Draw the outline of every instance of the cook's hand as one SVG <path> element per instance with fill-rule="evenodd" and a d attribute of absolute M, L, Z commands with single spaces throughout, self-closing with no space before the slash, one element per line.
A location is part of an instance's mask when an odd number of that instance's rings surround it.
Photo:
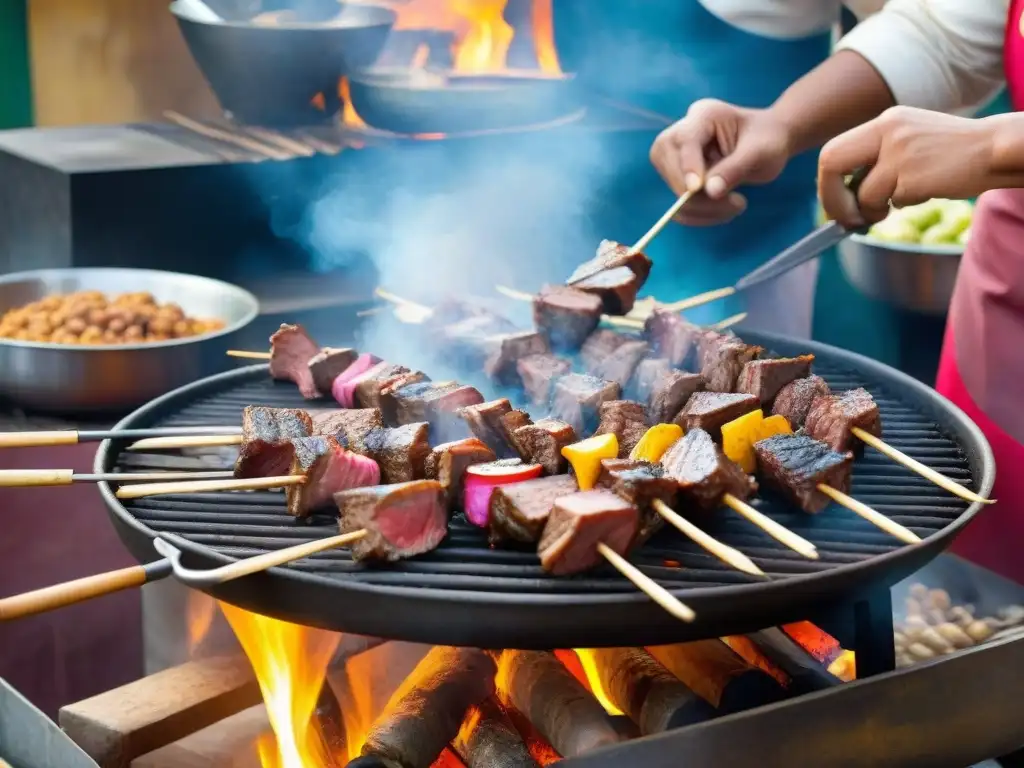
<path fill-rule="evenodd" d="M 890 208 L 920 203 L 933 198 L 969 198 L 991 187 L 992 123 L 985 120 L 962 118 L 915 108 L 896 107 L 888 110 L 879 117 L 835 138 L 826 144 L 820 155 L 818 181 L 819 195 L 827 215 L 850 228 L 884 219 Z M 856 197 L 846 188 L 844 178 L 862 166 L 871 168 L 859 187 Z"/>
<path fill-rule="evenodd" d="M 746 198 L 732 190 L 741 184 L 763 184 L 772 181 L 780 174 L 789 158 L 789 136 L 786 127 L 767 110 L 741 108 L 716 100 L 706 99 L 694 103 L 684 118 L 663 131 L 654 142 L 650 152 L 651 161 L 676 195 L 703 187 L 703 191 L 693 197 L 676 217 L 677 221 L 690 225 L 708 225 L 722 223 L 735 217 L 746 208 Z"/>

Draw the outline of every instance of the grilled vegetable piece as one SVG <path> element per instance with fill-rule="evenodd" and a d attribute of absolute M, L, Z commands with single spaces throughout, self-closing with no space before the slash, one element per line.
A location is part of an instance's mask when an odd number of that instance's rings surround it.
<path fill-rule="evenodd" d="M 564 496 L 556 500 L 538 545 L 538 553 L 543 569 L 558 576 L 584 572 L 604 560 L 596 545 L 603 543 L 620 555 L 626 554 L 636 537 L 639 527 L 639 512 L 636 506 L 608 490 L 590 490 Z"/>
<path fill-rule="evenodd" d="M 550 347 L 555 350 L 576 350 L 597 326 L 600 321 L 602 310 L 602 300 L 597 296 L 571 287 L 545 285 L 533 299 L 533 317 L 536 328 L 547 340 Z"/>
<path fill-rule="evenodd" d="M 518 385 L 522 382 L 516 366 L 520 359 L 532 355 L 549 353 L 549 348 L 546 340 L 540 333 L 533 331 L 525 331 L 498 336 L 491 339 L 495 349 L 483 365 L 485 375 L 500 384 L 508 386 Z"/>
<path fill-rule="evenodd" d="M 380 465 L 382 483 L 402 483 L 425 478 L 425 463 L 431 449 L 428 441 L 429 427 L 427 423 L 421 422 L 393 428 L 387 427 L 370 431 L 365 440 L 367 454 Z"/>
<path fill-rule="evenodd" d="M 766 439 L 781 434 L 792 434 L 793 430 L 787 420 L 782 415 L 773 415 L 763 419 L 758 431 L 759 435 L 759 439 Z"/>
<path fill-rule="evenodd" d="M 426 478 L 438 480 L 445 492 L 449 510 L 455 510 L 463 499 L 465 473 L 470 466 L 495 461 L 496 457 L 493 451 L 485 444 L 477 438 L 468 438 L 460 440 L 444 443 L 433 448 L 425 463 Z"/>
<path fill-rule="evenodd" d="M 605 402 L 618 399 L 621 389 L 617 383 L 602 380 L 586 374 L 571 373 L 562 377 L 555 383 L 552 398 L 551 416 L 571 425 L 578 434 L 593 431 L 597 424 L 600 405 Z"/>
<path fill-rule="evenodd" d="M 555 419 L 543 419 L 535 423 L 520 427 L 514 431 L 514 440 L 526 455 L 522 458 L 526 461 L 541 464 L 547 474 L 554 475 L 564 472 L 566 468 L 566 462 L 561 452 L 564 447 L 576 441 L 576 432 L 569 424 Z"/>
<path fill-rule="evenodd" d="M 762 347 L 746 344 L 737 339 L 716 344 L 704 354 L 701 371 L 705 386 L 709 391 L 727 393 L 735 391 L 740 374 L 746 365 L 760 355 Z"/>
<path fill-rule="evenodd" d="M 659 464 L 650 462 L 627 459 L 607 459 L 602 461 L 602 467 L 597 486 L 610 490 L 637 507 L 640 513 L 639 531 L 634 546 L 640 545 L 663 526 L 663 518 L 653 509 L 652 502 L 657 499 L 672 507 L 678 493 L 678 484 L 674 479 L 665 475 L 664 468 Z"/>
<path fill-rule="evenodd" d="M 843 452 L 852 449 L 855 453 L 863 451 L 863 443 L 855 437 L 851 431 L 853 427 L 858 427 L 875 436 L 881 436 L 882 428 L 879 408 L 868 391 L 862 388 L 857 388 L 838 395 L 829 395 L 816 398 L 813 402 L 804 424 L 807 434 L 828 444 L 833 450 Z"/>
<path fill-rule="evenodd" d="M 777 395 L 772 410 L 772 414 L 784 416 L 794 430 L 802 428 L 813 403 L 817 397 L 830 395 L 830 388 L 820 376 L 812 375 L 805 378 L 796 380 L 784 386 Z"/>
<path fill-rule="evenodd" d="M 666 474 L 677 481 L 681 498 L 699 509 L 707 511 L 718 507 L 724 494 L 728 493 L 745 500 L 757 490 L 757 483 L 737 465 L 726 457 L 707 432 L 695 427 L 669 449 L 663 457 L 662 462 Z"/>
<path fill-rule="evenodd" d="M 365 529 L 369 533 L 351 545 L 353 560 L 395 561 L 431 551 L 442 541 L 446 534 L 448 516 L 441 484 L 431 479 L 346 490 L 333 494 L 340 513 L 340 533 L 348 533 Z"/>
<path fill-rule="evenodd" d="M 568 475 L 555 475 L 496 487 L 490 498 L 490 517 L 489 526 L 491 543 L 498 543 L 504 540 L 511 540 L 531 543 L 539 540 L 554 503 L 558 498 L 574 493 L 578 490 L 576 479 Z"/>
<path fill-rule="evenodd" d="M 269 365 L 270 375 L 275 379 L 292 381 L 297 385 L 303 397 L 311 400 L 320 396 L 309 368 L 310 360 L 320 351 L 320 347 L 308 334 L 302 326 L 294 324 L 282 324 L 278 330 L 270 336 L 271 354 Z"/>
<path fill-rule="evenodd" d="M 382 362 L 379 358 L 368 353 L 363 353 L 344 371 L 335 378 L 332 384 L 331 393 L 335 400 L 343 407 L 348 408 L 352 407 L 352 399 L 354 395 L 354 386 L 349 386 L 349 383 Z"/>
<path fill-rule="evenodd" d="M 610 269 L 605 269 L 591 276 L 575 282 L 572 287 L 598 296 L 601 300 L 604 313 L 612 315 L 623 315 L 627 313 L 633 308 L 641 283 L 636 274 L 627 267 L 617 267 Z"/>
<path fill-rule="evenodd" d="M 782 434 L 755 443 L 755 449 L 759 473 L 766 484 L 780 491 L 795 502 L 804 511 L 814 515 L 826 508 L 831 499 L 817 489 L 818 484 L 825 484 L 845 493 L 849 491 L 852 477 L 853 454 L 849 452 L 839 453 L 826 444 L 807 435 Z"/>
<path fill-rule="evenodd" d="M 249 478 L 281 476 L 287 473 L 294 455 L 294 447 L 291 440 L 308 437 L 312 434 L 313 423 L 309 414 L 302 410 L 273 408 L 261 406 L 248 406 L 243 409 L 242 420 L 242 443 L 234 469 L 235 476 L 239 478 Z"/>
<path fill-rule="evenodd" d="M 752 360 L 742 368 L 734 391 L 756 395 L 763 406 L 769 404 L 783 387 L 795 380 L 806 377 L 810 374 L 811 365 L 814 359 L 814 355 L 804 355 L 794 358 L 780 358 Z"/>
<path fill-rule="evenodd" d="M 488 527 L 490 523 L 492 494 L 500 487 L 517 484 L 540 477 L 542 469 L 539 465 L 522 463 L 520 459 L 505 459 L 482 464 L 476 464 L 468 467 L 464 480 L 464 512 L 470 522 L 480 527 Z"/>
<path fill-rule="evenodd" d="M 588 491 L 594 487 L 601 472 L 601 461 L 605 459 L 616 458 L 619 453 L 618 440 L 614 432 L 594 436 L 564 447 L 561 452 L 571 465 L 581 491 Z"/>
<path fill-rule="evenodd" d="M 662 423 L 650 427 L 644 434 L 630 453 L 630 459 L 639 461 L 658 462 L 670 446 L 683 437 L 683 430 L 679 425 Z"/>
<path fill-rule="evenodd" d="M 330 396 L 334 380 L 350 366 L 356 359 L 359 354 L 352 348 L 340 348 L 324 347 L 308 361 L 308 366 L 315 388 L 321 396 Z"/>
<path fill-rule="evenodd" d="M 600 423 L 594 435 L 615 434 L 617 438 L 620 458 L 627 458 L 647 430 L 647 426 L 644 408 L 640 403 L 627 400 L 613 400 L 601 404 L 599 411 L 600 415 Z"/>
<path fill-rule="evenodd" d="M 726 456 L 737 464 L 748 474 L 753 473 L 756 468 L 756 460 L 753 448 L 754 443 L 761 439 L 761 428 L 763 421 L 763 412 L 759 408 L 721 426 L 722 438 L 722 448 Z"/>
<path fill-rule="evenodd" d="M 524 390 L 532 402 L 537 405 L 547 405 L 550 399 L 551 391 L 554 381 L 571 371 L 572 365 L 569 360 L 550 354 L 539 354 L 524 357 L 518 360 L 516 366 Z"/>
<path fill-rule="evenodd" d="M 367 453 L 365 441 L 368 434 L 373 430 L 385 426 L 380 409 L 369 408 L 367 409 L 346 409 L 312 410 L 308 412 L 312 420 L 312 435 L 334 436 L 344 446 L 350 450 L 363 455 Z"/>
<path fill-rule="evenodd" d="M 721 426 L 759 407 L 757 397 L 748 394 L 708 392 L 695 392 L 675 420 L 684 430 L 701 429 L 707 432 L 717 441 L 721 440 Z"/>
<path fill-rule="evenodd" d="M 677 313 L 655 308 L 645 322 L 644 334 L 656 354 L 668 360 L 672 368 L 687 367 L 695 361 L 698 342 L 703 331 L 700 327 L 688 322 Z"/>
<path fill-rule="evenodd" d="M 289 474 L 306 476 L 305 484 L 286 487 L 286 506 L 289 513 L 296 517 L 305 517 L 317 510 L 332 504 L 334 493 L 353 488 L 378 485 L 380 481 L 380 469 L 374 460 L 346 450 L 335 437 L 325 436 L 294 439 L 295 451 Z"/>
<path fill-rule="evenodd" d="M 653 264 L 650 258 L 640 251 L 633 252 L 629 247 L 614 241 L 602 240 L 593 259 L 579 265 L 567 281 L 567 285 L 572 285 L 582 280 L 592 277 L 602 271 L 614 269 L 621 267 L 627 267 L 638 277 L 641 287 L 648 277 Z"/>

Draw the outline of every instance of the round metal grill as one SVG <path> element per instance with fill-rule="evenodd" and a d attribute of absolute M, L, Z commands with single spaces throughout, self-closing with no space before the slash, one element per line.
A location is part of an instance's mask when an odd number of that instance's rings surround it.
<path fill-rule="evenodd" d="M 483 532 L 455 516 L 447 539 L 433 553 L 382 568 L 353 563 L 346 550 L 333 551 L 210 590 L 216 596 L 268 615 L 340 630 L 426 642 L 489 647 L 555 647 L 652 644 L 738 633 L 802 618 L 814 610 L 899 581 L 938 554 L 976 510 L 869 448 L 855 464 L 852 495 L 927 539 L 921 544 L 907 548 L 847 510 L 834 505 L 812 517 L 765 493 L 753 503 L 758 509 L 816 544 L 821 558 L 812 562 L 785 548 L 725 508 L 705 526 L 710 534 L 748 554 L 770 577 L 766 582 L 734 571 L 668 527 L 629 559 L 696 610 L 698 621 L 686 626 L 667 616 L 609 567 L 569 579 L 546 576 L 532 550 L 489 549 Z M 209 567 L 338 532 L 332 518 L 297 521 L 285 513 L 282 492 L 213 493 L 141 499 L 122 504 L 105 484 L 102 489 L 122 538 L 138 559 L 156 560 L 152 537 L 170 534 L 191 568 Z M 892 445 L 985 495 L 992 488 L 993 464 L 987 442 L 964 415 L 930 389 L 878 363 L 825 346 L 746 332 L 744 337 L 782 354 L 815 353 L 814 369 L 836 392 L 863 385 L 875 396 L 882 413 L 884 438 Z M 291 384 L 271 382 L 261 365 L 205 380 L 167 395 L 125 419 L 119 427 L 238 424 L 245 405 L 308 406 Z M 121 452 L 122 445 L 103 444 L 97 458 L 97 470 L 231 468 L 235 449 L 219 449 L 187 455 Z"/>

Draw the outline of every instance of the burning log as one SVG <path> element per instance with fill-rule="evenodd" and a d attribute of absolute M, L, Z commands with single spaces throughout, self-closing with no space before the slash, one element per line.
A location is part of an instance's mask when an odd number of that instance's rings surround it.
<path fill-rule="evenodd" d="M 551 653 L 535 651 L 507 651 L 502 654 L 499 664 L 499 690 L 503 703 L 514 707 L 530 721 L 544 739 L 564 758 L 579 756 L 605 746 L 618 743 L 621 738 L 601 705 Z"/>
<path fill-rule="evenodd" d="M 639 727 L 642 735 L 648 735 L 711 719 L 716 716 L 715 710 L 703 699 L 688 688 L 641 648 L 607 648 L 587 651 L 592 657 L 599 682 L 604 693 L 613 705 L 628 715 Z"/>
<path fill-rule="evenodd" d="M 468 768 L 540 768 L 502 706 L 492 697 L 471 709 L 453 745 L 455 749 L 465 762 Z"/>
<path fill-rule="evenodd" d="M 434 761 L 457 736 L 467 711 L 494 694 L 494 680 L 497 669 L 491 656 L 481 650 L 449 647 L 434 647 L 421 661 L 389 701 L 367 735 L 361 754 L 369 761 L 354 761 L 350 765 L 378 765 L 382 764 L 407 768 L 429 768 Z"/>

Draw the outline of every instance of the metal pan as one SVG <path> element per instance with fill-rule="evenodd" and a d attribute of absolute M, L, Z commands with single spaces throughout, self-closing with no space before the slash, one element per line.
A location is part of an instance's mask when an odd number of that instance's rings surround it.
<path fill-rule="evenodd" d="M 543 125 L 578 114 L 584 105 L 574 76 L 551 77 L 512 73 L 499 75 L 456 75 L 426 69 L 390 68 L 374 68 L 350 76 L 350 99 L 355 110 L 370 127 L 398 134 L 463 134 Z"/>
<path fill-rule="evenodd" d="M 331 118 L 337 107 L 337 88 L 340 77 L 372 65 L 380 53 L 396 20 L 395 12 L 382 6 L 353 3 L 333 4 L 334 16 L 326 18 L 321 9 L 314 7 L 303 15 L 309 3 L 300 5 L 300 12 L 273 26 L 263 26 L 244 21 L 203 22 L 190 18 L 177 1 L 170 6 L 192 55 L 226 112 L 239 122 L 256 125 L 306 125 Z M 326 112 L 318 110 L 310 103 L 321 92 L 335 103 Z"/>

